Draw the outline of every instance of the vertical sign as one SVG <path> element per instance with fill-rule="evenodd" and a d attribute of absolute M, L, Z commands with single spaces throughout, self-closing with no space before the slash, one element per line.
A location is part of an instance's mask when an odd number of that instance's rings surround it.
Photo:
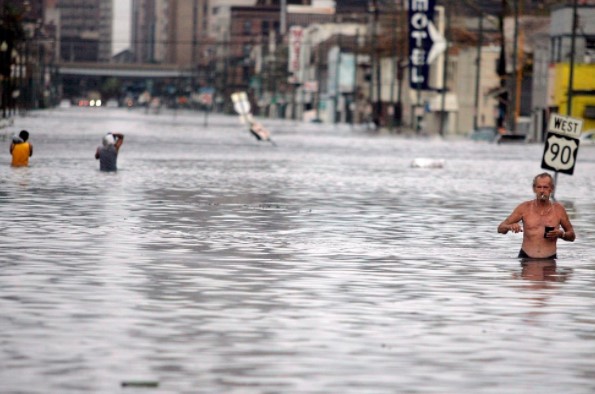
<path fill-rule="evenodd" d="M 355 74 L 355 57 L 353 53 L 340 53 L 339 74 L 339 92 L 344 93 L 349 92 L 353 92 L 353 88 L 355 84 L 354 78 Z"/>
<path fill-rule="evenodd" d="M 293 74 L 296 79 L 300 70 L 300 54 L 303 37 L 303 28 L 300 26 L 292 26 L 289 31 L 289 50 L 288 71 Z"/>
<path fill-rule="evenodd" d="M 434 16 L 434 12 L 435 0 L 409 0 L 409 8 L 408 12 L 409 26 L 409 76 L 411 88 L 426 90 L 429 88 L 429 65 L 428 56 L 432 48 L 433 41 L 430 30 Z"/>

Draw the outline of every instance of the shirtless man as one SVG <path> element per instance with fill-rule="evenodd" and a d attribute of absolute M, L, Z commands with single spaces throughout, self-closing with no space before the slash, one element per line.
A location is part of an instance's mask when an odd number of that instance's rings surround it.
<path fill-rule="evenodd" d="M 505 234 L 511 231 L 515 233 L 523 232 L 523 241 L 518 258 L 537 258 L 556 259 L 557 242 L 559 238 L 572 243 L 576 236 L 566 211 L 560 203 L 550 201 L 550 197 L 554 190 L 554 183 L 550 174 L 543 173 L 536 176 L 533 181 L 533 188 L 536 198 L 519 204 L 514 210 L 498 227 L 498 233 Z M 546 226 L 554 228 L 546 233 Z"/>

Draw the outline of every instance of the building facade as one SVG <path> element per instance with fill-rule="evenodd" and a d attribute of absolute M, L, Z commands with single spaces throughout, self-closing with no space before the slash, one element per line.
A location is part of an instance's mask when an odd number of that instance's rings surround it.
<path fill-rule="evenodd" d="M 56 8 L 59 14 L 59 20 L 60 60 L 72 62 L 109 62 L 111 58 L 111 48 L 113 7 L 112 0 L 58 0 L 53 4 L 48 4 L 47 8 Z"/>
<path fill-rule="evenodd" d="M 541 34 L 535 49 L 533 72 L 531 119 L 532 121 L 531 138 L 537 141 L 542 141 L 547 131 L 547 122 L 550 114 L 554 112 L 582 119 L 583 123 L 583 130 L 595 128 L 595 1 L 594 4 L 577 6 L 577 24 L 574 36 L 573 72 L 571 77 L 570 68 L 572 49 L 572 41 L 573 9 L 570 5 L 556 7 L 551 11 L 549 30 Z M 569 88 L 572 82 L 572 89 Z"/>
<path fill-rule="evenodd" d="M 162 48 L 166 43 L 160 34 L 165 34 L 162 29 L 157 29 L 158 24 L 156 10 L 164 8 L 162 7 L 159 0 L 132 0 L 131 41 L 131 49 L 133 53 L 134 61 L 138 63 L 154 63 L 164 59 L 164 50 Z M 163 44 L 157 45 L 157 38 Z M 157 55 L 158 49 L 161 49 Z"/>
<path fill-rule="evenodd" d="M 201 62 L 209 40 L 210 12 L 212 0 L 132 0 L 132 49 L 137 63 L 145 63 L 175 64 L 187 68 L 194 67 Z"/>

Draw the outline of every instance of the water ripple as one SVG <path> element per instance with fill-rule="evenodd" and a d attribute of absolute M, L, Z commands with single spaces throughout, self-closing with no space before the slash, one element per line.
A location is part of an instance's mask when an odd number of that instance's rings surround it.
<path fill-rule="evenodd" d="M 182 112 L 152 115 L 117 109 L 102 111 L 76 108 L 34 113 L 16 124 L 31 131 L 35 152 L 29 168 L 11 169 L 7 155 L 0 156 L 0 322 L 3 332 L 0 348 L 0 380 L 3 392 L 44 393 L 117 392 L 126 381 L 158 382 L 158 393 L 352 392 L 357 393 L 491 393 L 537 391 L 548 393 L 590 393 L 595 390 L 593 317 L 595 260 L 591 246 L 595 240 L 595 150 L 581 147 L 574 176 L 560 176 L 557 196 L 567 208 L 578 235 L 576 243 L 560 243 L 558 265 L 522 264 L 515 258 L 522 236 L 496 234 L 496 226 L 521 201 L 531 198 L 530 179 L 541 170 L 541 145 L 501 145 L 370 135 L 359 129 L 267 120 L 278 147 L 258 143 L 231 117 L 213 115 L 205 128 L 202 116 Z M 117 175 L 100 173 L 92 153 L 107 129 L 126 133 Z M 418 156 L 446 160 L 443 169 L 412 169 L 410 162 Z"/>

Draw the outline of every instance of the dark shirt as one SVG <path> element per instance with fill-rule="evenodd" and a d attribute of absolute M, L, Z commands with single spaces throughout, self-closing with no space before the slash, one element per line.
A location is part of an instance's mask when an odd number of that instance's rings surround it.
<path fill-rule="evenodd" d="M 99 148 L 99 152 L 100 170 L 103 171 L 117 171 L 117 158 L 118 152 L 113 144 L 107 146 L 103 146 Z"/>

